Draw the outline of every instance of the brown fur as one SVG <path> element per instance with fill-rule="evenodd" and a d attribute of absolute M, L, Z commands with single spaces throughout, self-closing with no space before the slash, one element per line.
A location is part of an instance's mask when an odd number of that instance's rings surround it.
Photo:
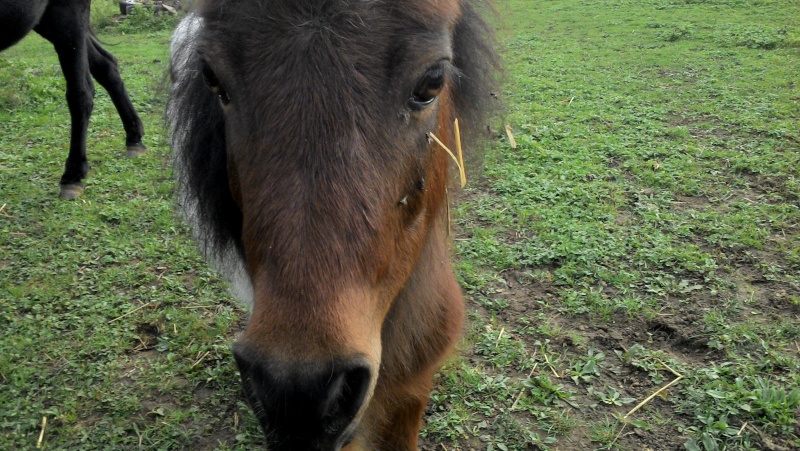
<path fill-rule="evenodd" d="M 198 57 L 189 57 L 190 70 L 203 73 L 211 88 L 203 95 L 197 82 L 176 73 L 170 110 L 185 121 L 173 121 L 175 141 L 190 197 L 197 203 L 198 215 L 211 231 L 208 238 L 220 248 L 232 244 L 240 253 L 253 289 L 253 313 L 236 349 L 256 376 L 244 376 L 245 387 L 272 445 L 290 448 L 306 438 L 293 431 L 279 441 L 271 436 L 270 415 L 258 401 L 260 377 L 277 386 L 342 362 L 363 362 L 369 376 L 366 397 L 347 429 L 355 433 L 346 449 L 414 450 L 433 376 L 459 337 L 464 315 L 463 299 L 449 263 L 446 214 L 449 157 L 425 136 L 432 132 L 454 149 L 453 122 L 456 117 L 480 118 L 481 95 L 490 98 L 485 83 L 495 61 L 485 40 L 485 29 L 470 5 L 456 0 L 417 1 L 315 0 L 282 1 L 266 0 L 203 1 L 198 8 L 204 27 L 194 43 Z M 428 71 L 440 65 L 446 68 L 446 87 L 430 107 L 413 107 L 408 99 Z M 337 449 L 347 439 L 308 446 L 318 449 Z M 204 110 L 213 121 L 204 127 L 194 111 Z M 207 162 L 223 157 L 224 173 Z M 324 384 L 321 403 L 340 402 L 338 395 L 326 401 Z"/>

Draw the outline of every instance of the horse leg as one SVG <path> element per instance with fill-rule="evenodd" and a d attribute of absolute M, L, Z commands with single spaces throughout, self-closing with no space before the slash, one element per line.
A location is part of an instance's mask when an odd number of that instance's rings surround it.
<path fill-rule="evenodd" d="M 86 143 L 88 124 L 93 108 L 93 85 L 89 76 L 85 45 L 78 45 L 74 47 L 56 48 L 66 81 L 66 96 L 71 118 L 71 136 L 69 153 L 65 165 L 65 171 L 61 178 L 61 184 L 60 198 L 70 200 L 75 199 L 83 193 L 84 187 L 82 180 L 88 175 L 89 166 L 86 151 Z"/>
<path fill-rule="evenodd" d="M 147 150 L 142 141 L 144 131 L 142 122 L 137 114 L 126 90 L 118 69 L 116 58 L 90 37 L 87 37 L 88 60 L 91 73 L 95 79 L 108 93 L 117 110 L 126 133 L 126 157 L 136 157 L 141 155 Z"/>
<path fill-rule="evenodd" d="M 53 1 L 34 30 L 54 45 L 66 82 L 66 96 L 71 118 L 71 135 L 69 152 L 65 165 L 65 171 L 60 180 L 61 189 L 60 198 L 71 200 L 83 194 L 84 188 L 82 180 L 87 176 L 89 167 L 86 155 L 86 140 L 89 119 L 93 108 L 93 96 L 94 88 L 90 76 L 87 52 L 87 33 L 89 10 L 89 1 L 81 2 Z"/>

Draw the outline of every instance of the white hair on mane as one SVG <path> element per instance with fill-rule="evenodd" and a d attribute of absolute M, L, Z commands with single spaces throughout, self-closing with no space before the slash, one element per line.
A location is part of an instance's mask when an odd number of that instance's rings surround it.
<path fill-rule="evenodd" d="M 175 169 L 178 173 L 178 209 L 186 224 L 190 226 L 192 233 L 205 257 L 215 270 L 225 278 L 230 284 L 232 294 L 247 307 L 251 309 L 253 304 L 253 289 L 241 255 L 233 246 L 228 246 L 224 249 L 214 249 L 210 244 L 208 233 L 210 233 L 197 215 L 197 200 L 188 195 L 187 188 L 181 180 L 181 174 L 186 167 L 180 156 L 176 156 Z M 203 19 L 192 13 L 184 17 L 178 24 L 173 33 L 170 45 L 172 80 L 176 85 L 198 75 L 187 68 L 196 50 L 194 38 L 203 27 Z M 175 123 L 177 119 L 172 105 L 168 105 L 166 114 L 172 130 L 178 130 Z M 173 136 L 173 145 L 178 149 L 183 140 L 182 136 Z"/>

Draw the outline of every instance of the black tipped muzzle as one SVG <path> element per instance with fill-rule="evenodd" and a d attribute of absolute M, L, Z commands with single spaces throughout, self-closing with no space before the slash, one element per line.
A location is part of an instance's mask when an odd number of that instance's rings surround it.
<path fill-rule="evenodd" d="M 255 354 L 235 345 L 234 354 L 242 379 L 244 392 L 265 433 L 270 450 L 318 450 L 334 451 L 349 443 L 355 431 L 353 421 L 365 400 L 370 387 L 371 375 L 369 367 L 359 358 L 326 362 L 300 363 L 288 363 L 260 358 Z"/>

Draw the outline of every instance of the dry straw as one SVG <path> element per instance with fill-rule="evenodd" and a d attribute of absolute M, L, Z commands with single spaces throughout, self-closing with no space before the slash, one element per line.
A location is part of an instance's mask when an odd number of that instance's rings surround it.
<path fill-rule="evenodd" d="M 501 329 L 499 333 L 495 344 L 495 348 L 497 348 L 503 335 L 505 331 L 505 327 L 501 327 Z"/>
<path fill-rule="evenodd" d="M 512 133 L 511 126 L 506 124 L 505 129 L 510 144 L 513 149 L 516 149 L 517 145 Z"/>
<path fill-rule="evenodd" d="M 42 444 L 47 423 L 47 418 L 45 415 L 42 419 L 41 431 L 40 432 L 37 443 L 36 448 L 39 449 L 42 447 Z"/>
<path fill-rule="evenodd" d="M 198 365 L 205 357 L 209 355 L 211 351 L 206 351 L 203 355 L 199 357 L 199 359 L 189 368 L 191 369 Z"/>
<path fill-rule="evenodd" d="M 431 132 L 427 135 L 432 139 L 441 147 L 445 150 L 458 167 L 461 186 L 462 188 L 466 186 L 466 176 L 463 158 L 463 152 L 461 144 L 460 131 L 457 118 L 454 123 L 457 154 L 452 151 L 437 137 Z"/>
<path fill-rule="evenodd" d="M 684 378 L 684 376 L 659 359 L 655 358 L 658 362 L 675 375 L 678 377 L 652 394 L 646 398 L 636 406 L 627 413 L 623 418 L 627 418 L 649 402 L 656 397 L 665 391 L 670 387 L 674 385 Z"/>
<path fill-rule="evenodd" d="M 510 409 L 513 412 L 519 401 L 521 397 L 524 393 L 525 392 L 525 388 L 523 388 L 516 397 L 515 400 Z M 532 375 L 536 370 L 538 366 L 538 362 L 536 362 L 533 366 L 527 377 L 529 381 L 532 376 Z"/>
<path fill-rule="evenodd" d="M 543 351 L 543 355 L 548 366 L 549 367 L 556 378 L 561 378 L 561 377 L 557 372 L 551 362 L 546 352 Z"/>
<path fill-rule="evenodd" d="M 8 205 L 4 203 L 0 208 L 0 216 L 4 217 L 8 219 L 14 219 L 14 217 L 4 212 L 7 206 Z"/>
<path fill-rule="evenodd" d="M 456 144 L 457 154 L 459 165 L 458 163 L 459 172 L 462 188 L 466 185 L 466 176 L 463 155 L 461 139 L 459 123 L 458 119 L 455 119 L 454 124 Z"/>
<path fill-rule="evenodd" d="M 136 312 L 153 304 L 155 302 L 151 301 L 136 308 L 130 311 L 129 312 L 118 317 L 108 321 L 108 324 L 115 322 L 132 314 Z"/>

